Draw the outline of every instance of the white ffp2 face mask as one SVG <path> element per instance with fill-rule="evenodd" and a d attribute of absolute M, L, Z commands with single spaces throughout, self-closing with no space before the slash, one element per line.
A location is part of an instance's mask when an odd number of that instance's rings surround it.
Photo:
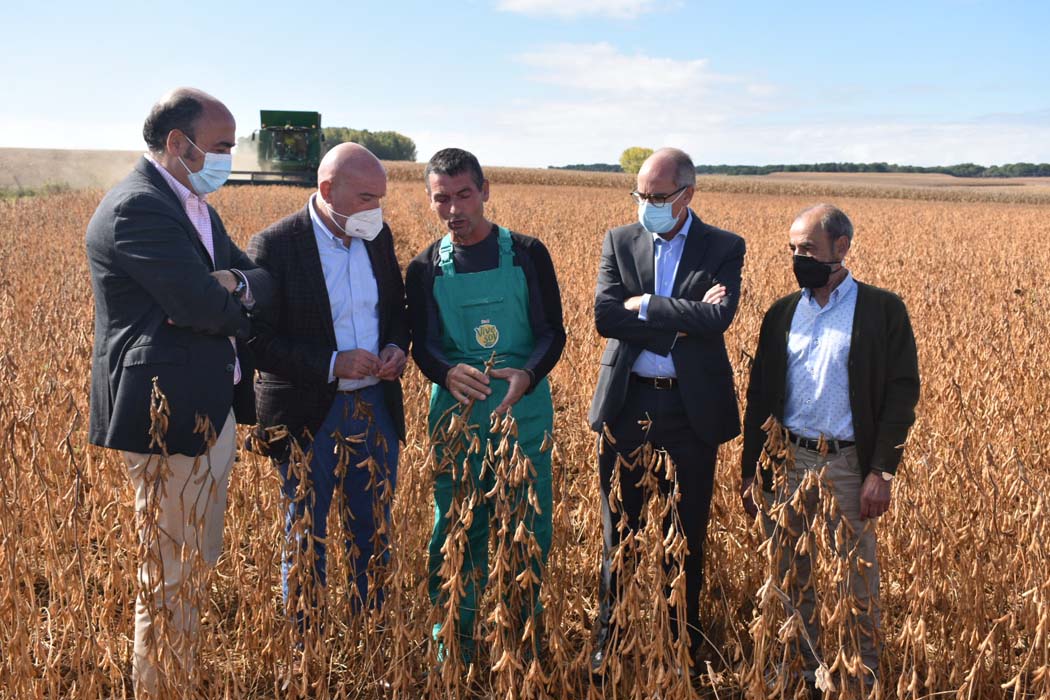
<path fill-rule="evenodd" d="M 381 206 L 349 215 L 345 215 L 336 211 L 326 202 L 326 206 L 334 223 L 345 234 L 352 237 L 360 238 L 366 241 L 371 241 L 375 239 L 383 228 L 383 215 Z M 340 225 L 336 217 L 344 219 L 344 224 Z"/>

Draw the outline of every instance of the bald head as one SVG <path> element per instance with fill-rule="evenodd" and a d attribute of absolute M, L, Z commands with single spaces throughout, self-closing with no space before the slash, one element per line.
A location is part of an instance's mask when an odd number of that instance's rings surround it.
<path fill-rule="evenodd" d="M 823 232 L 832 242 L 840 238 L 845 238 L 847 244 L 851 244 L 854 232 L 852 223 L 845 213 L 833 205 L 825 203 L 822 203 L 809 207 L 798 214 L 792 225 L 792 231 L 802 231 L 811 230 Z"/>
<path fill-rule="evenodd" d="M 659 149 L 649 156 L 643 164 L 639 172 L 639 179 L 645 174 L 648 179 L 655 179 L 662 180 L 669 179 L 673 181 L 676 187 L 696 186 L 696 171 L 692 160 L 689 155 L 680 149 L 667 147 Z"/>
<path fill-rule="evenodd" d="M 153 105 L 145 121 L 143 128 L 143 136 L 151 152 L 158 154 L 164 152 L 167 142 L 168 136 L 172 130 L 177 130 L 194 140 L 202 120 L 234 123 L 233 115 L 223 103 L 213 96 L 199 89 L 187 87 L 181 87 L 168 92 Z"/>
<path fill-rule="evenodd" d="M 363 177 L 373 179 L 380 176 L 385 182 L 386 176 L 385 169 L 377 158 L 366 148 L 356 143 L 346 142 L 337 145 L 327 152 L 323 158 L 318 168 L 318 182 L 357 177 Z"/>
<path fill-rule="evenodd" d="M 379 160 L 367 149 L 357 143 L 343 143 L 334 147 L 326 153 L 318 168 L 318 191 L 321 199 L 339 216 L 345 217 L 364 211 L 379 208 L 382 199 L 386 194 L 387 181 L 386 172 Z M 327 218 L 332 212 L 321 211 L 322 216 Z"/>

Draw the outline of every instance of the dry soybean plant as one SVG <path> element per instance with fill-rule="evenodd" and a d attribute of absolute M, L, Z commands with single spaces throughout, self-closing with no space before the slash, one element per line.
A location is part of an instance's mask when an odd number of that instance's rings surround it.
<path fill-rule="evenodd" d="M 511 626 L 518 571 L 514 544 L 530 549 L 526 533 L 493 533 L 491 577 L 478 614 L 479 653 L 471 670 L 450 654 L 440 667 L 431 628 L 446 609 L 432 606 L 427 593 L 427 544 L 433 521 L 434 464 L 425 422 L 429 383 L 411 366 L 404 381 L 408 433 L 393 490 L 379 483 L 375 508 L 391 507 L 387 557 L 377 557 L 373 581 L 386 580 L 383 606 L 356 599 L 343 546 L 329 546 L 329 587 L 321 592 L 306 579 L 308 550 L 288 548 L 280 479 L 270 460 L 240 448 L 230 484 L 222 557 L 200 580 L 195 695 L 202 698 L 383 697 L 725 698 L 792 697 L 801 687 L 773 674 L 792 665 L 787 647 L 805 641 L 781 595 L 790 591 L 772 572 L 771 551 L 760 526 L 744 515 L 739 500 L 739 439 L 721 447 L 707 544 L 702 612 L 706 633 L 718 655 L 694 685 L 683 678 L 669 620 L 680 540 L 659 527 L 667 502 L 653 493 L 644 527 L 626 538 L 618 558 L 635 575 L 623 577 L 626 624 L 602 682 L 591 680 L 588 663 L 599 576 L 601 533 L 595 435 L 584 422 L 603 344 L 593 327 L 593 293 L 602 233 L 634 218 L 626 186 L 580 186 L 531 174 L 527 182 L 508 179 L 494 185 L 488 212 L 497 222 L 546 242 L 558 272 L 569 339 L 563 358 L 552 374 L 553 540 L 540 594 L 545 611 L 543 629 Z M 858 233 L 848 264 L 858 279 L 899 292 L 908 305 L 919 347 L 923 394 L 888 513 L 878 521 L 883 645 L 877 696 L 885 698 L 1050 698 L 1050 477 L 1048 473 L 1050 280 L 1046 205 L 1016 201 L 973 202 L 875 198 L 851 188 L 832 199 L 853 218 Z M 93 317 L 82 235 L 101 192 L 77 192 L 0 202 L 0 698 L 131 697 L 132 625 L 140 552 L 132 488 L 121 456 L 85 445 Z M 741 396 L 762 315 L 774 299 L 793 290 L 785 236 L 795 212 L 814 202 L 812 191 L 782 189 L 776 192 L 701 191 L 693 208 L 704 220 L 744 235 L 748 245 L 742 300 L 727 340 Z M 837 692 L 847 687 L 857 653 L 845 615 L 850 597 L 835 594 L 846 571 L 834 555 L 834 533 L 813 527 L 822 632 L 820 654 Z M 305 204 L 305 190 L 276 188 L 224 189 L 211 199 L 242 247 L 252 233 Z M 439 235 L 418 181 L 392 182 L 385 208 L 402 265 Z M 316 597 L 323 624 L 300 631 L 293 611 L 314 608 L 302 594 L 286 612 L 281 590 L 281 562 L 287 551 L 298 567 L 295 587 Z M 526 466 L 496 440 L 492 462 L 503 485 L 528 477 Z M 639 454 L 634 469 L 681 470 L 658 454 Z M 491 495 L 499 523 L 524 503 L 500 500 L 500 489 Z M 819 474 L 814 475 L 820 515 L 835 507 Z M 341 539 L 338 507 L 332 509 L 331 543 Z M 492 427 L 497 435 L 513 435 L 513 417 Z M 292 456 L 300 470 L 311 460 L 309 452 Z M 353 436 L 343 436 L 347 451 L 357 449 Z"/>

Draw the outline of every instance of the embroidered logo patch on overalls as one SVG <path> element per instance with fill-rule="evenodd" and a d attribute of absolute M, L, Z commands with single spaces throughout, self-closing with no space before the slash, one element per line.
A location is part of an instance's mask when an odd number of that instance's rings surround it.
<path fill-rule="evenodd" d="M 499 331 L 497 327 L 489 322 L 487 319 L 483 319 L 480 325 L 475 328 L 475 338 L 479 345 L 487 349 L 494 347 L 499 340 Z"/>

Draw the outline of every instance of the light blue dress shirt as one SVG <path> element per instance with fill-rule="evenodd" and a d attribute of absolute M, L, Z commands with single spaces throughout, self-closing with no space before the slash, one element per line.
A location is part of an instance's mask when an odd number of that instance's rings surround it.
<path fill-rule="evenodd" d="M 654 242 L 654 261 L 655 295 L 671 297 L 674 290 L 674 283 L 692 220 L 692 213 L 687 208 L 687 217 L 680 231 L 669 242 L 657 234 L 652 234 Z M 676 370 L 671 354 L 660 355 L 644 349 L 636 360 L 632 368 L 634 373 L 647 377 L 676 377 Z M 647 312 L 651 294 L 647 293 L 643 295 L 638 319 L 647 321 Z"/>
<path fill-rule="evenodd" d="M 309 209 L 327 289 L 338 351 L 333 352 L 330 364 L 329 381 L 335 381 L 334 370 L 336 356 L 339 351 L 363 349 L 378 356 L 379 350 L 378 286 L 363 240 L 352 237 L 349 246 L 331 233 L 317 213 L 315 202 L 316 194 L 310 198 Z M 338 388 L 342 391 L 352 391 L 379 383 L 379 379 L 373 376 L 357 380 L 340 378 Z"/>
<path fill-rule="evenodd" d="M 804 289 L 793 317 L 787 343 L 787 379 L 784 424 L 793 433 L 813 439 L 823 435 L 826 439 L 855 440 L 850 399 L 848 364 L 857 294 L 857 284 L 848 272 L 846 277 L 832 292 L 828 302 L 822 309 L 813 297 L 810 289 Z"/>

